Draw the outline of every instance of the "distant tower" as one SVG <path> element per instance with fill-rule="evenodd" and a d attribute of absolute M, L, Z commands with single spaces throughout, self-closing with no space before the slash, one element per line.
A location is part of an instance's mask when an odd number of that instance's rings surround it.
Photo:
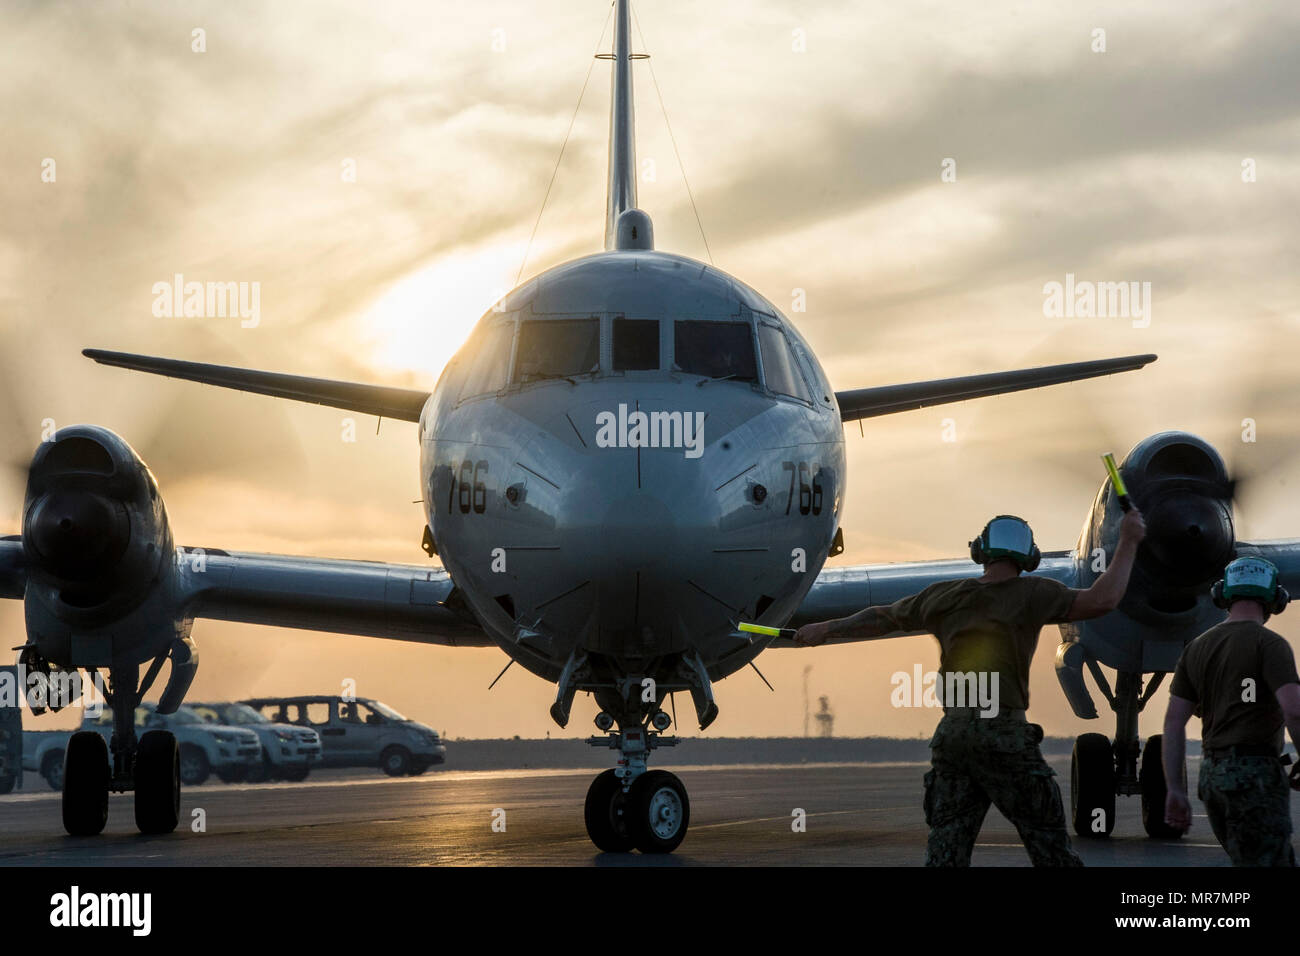
<path fill-rule="evenodd" d="M 809 735 L 809 721 L 810 715 L 808 685 L 808 679 L 812 666 L 807 664 L 803 670 L 803 692 L 804 714 L 803 735 L 806 739 Z"/>
<path fill-rule="evenodd" d="M 818 723 L 819 737 L 828 738 L 832 737 L 834 715 L 829 706 L 829 698 L 826 696 L 819 696 L 820 710 L 815 716 Z"/>

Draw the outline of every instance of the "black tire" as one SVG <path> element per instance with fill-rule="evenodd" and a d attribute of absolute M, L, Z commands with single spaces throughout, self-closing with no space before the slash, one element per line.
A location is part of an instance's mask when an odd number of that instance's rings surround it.
<path fill-rule="evenodd" d="M 138 829 L 144 834 L 163 834 L 173 832 L 180 821 L 180 753 L 172 732 L 156 730 L 145 733 L 139 741 L 135 763 L 134 782 L 135 786 L 134 799 L 135 818 Z"/>
<path fill-rule="evenodd" d="M 64 762 L 63 781 L 62 814 L 65 830 L 72 836 L 92 836 L 101 833 L 107 823 L 110 774 L 108 747 L 103 737 L 92 731 L 78 731 L 69 738 Z"/>
<path fill-rule="evenodd" d="M 0 776 L 0 795 L 6 795 L 12 793 L 16 784 L 16 777 L 7 775 L 5 776 Z"/>
<path fill-rule="evenodd" d="M 629 833 L 624 809 L 625 797 L 620 780 L 613 769 L 608 769 L 595 778 L 589 788 L 584 807 L 584 816 L 587 832 L 594 845 L 603 852 L 620 853 L 629 851 L 635 846 Z"/>
<path fill-rule="evenodd" d="M 40 773 L 52 790 L 59 791 L 63 789 L 65 753 L 62 749 L 50 752 L 43 758 Z"/>
<path fill-rule="evenodd" d="M 275 769 L 268 751 L 264 746 L 261 752 L 261 759 L 259 763 L 248 767 L 244 772 L 243 778 L 246 782 L 253 783 L 269 782 L 276 779 Z"/>
<path fill-rule="evenodd" d="M 395 745 L 385 749 L 381 755 L 379 764 L 381 769 L 390 776 L 397 777 L 409 775 L 412 763 L 411 752 L 404 747 Z"/>
<path fill-rule="evenodd" d="M 283 779 L 290 782 L 302 782 L 308 778 L 310 771 L 310 766 L 301 766 L 303 767 L 286 768 L 282 774 Z"/>
<path fill-rule="evenodd" d="M 676 849 L 685 837 L 689 825 L 690 807 L 685 787 L 675 775 L 666 771 L 646 771 L 634 781 L 627 796 L 627 815 L 629 832 L 637 849 L 644 853 L 669 853 Z"/>
<path fill-rule="evenodd" d="M 1169 826 L 1164 821 L 1165 803 L 1167 792 L 1162 763 L 1162 733 L 1149 738 L 1141 756 L 1139 779 L 1141 791 L 1141 811 L 1143 826 L 1149 837 L 1159 839 L 1178 839 L 1184 833 Z M 1185 761 L 1182 768 L 1182 787 L 1186 791 L 1186 766 Z"/>
<path fill-rule="evenodd" d="M 1074 831 L 1079 837 L 1092 838 L 1108 837 L 1114 829 L 1116 804 L 1114 756 L 1111 742 L 1104 734 L 1090 733 L 1077 737 L 1073 750 L 1071 766 L 1071 818 Z M 1102 813 L 1099 821 L 1097 815 L 1098 811 Z"/>
<path fill-rule="evenodd" d="M 430 764 L 421 760 L 420 762 L 413 762 L 413 763 L 410 769 L 410 775 L 415 776 L 423 775 L 429 768 Z"/>
<path fill-rule="evenodd" d="M 180 780 L 186 786 L 199 786 L 208 780 L 211 774 L 211 767 L 205 752 L 198 746 L 187 744 L 180 747 Z"/>

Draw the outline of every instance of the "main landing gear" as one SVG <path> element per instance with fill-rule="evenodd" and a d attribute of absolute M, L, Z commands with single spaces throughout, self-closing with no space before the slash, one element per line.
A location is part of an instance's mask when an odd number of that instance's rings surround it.
<path fill-rule="evenodd" d="M 1162 735 L 1152 735 L 1144 748 L 1139 744 L 1136 718 L 1165 675 L 1158 673 L 1143 692 L 1141 674 L 1119 672 L 1114 693 L 1099 677 L 1099 685 L 1117 715 L 1117 734 L 1113 744 L 1105 735 L 1098 733 L 1083 734 L 1076 739 L 1071 762 L 1071 814 L 1073 829 L 1080 837 L 1103 838 L 1113 833 L 1117 795 L 1140 795 L 1142 823 L 1150 838 L 1175 839 L 1183 834 L 1164 823 L 1166 787 L 1162 765 Z M 1184 789 L 1186 785 L 1186 764 L 1182 769 Z"/>
<path fill-rule="evenodd" d="M 108 793 L 134 791 L 134 812 L 137 828 L 144 834 L 164 834 L 174 831 L 180 820 L 180 754 L 174 734 L 164 730 L 150 730 L 137 739 L 135 731 L 135 711 L 161 665 L 161 658 L 148 672 L 143 686 L 139 686 L 139 669 L 136 664 L 111 667 L 106 703 L 113 713 L 111 744 L 97 731 L 83 730 L 72 734 L 65 752 L 62 812 L 65 829 L 72 836 L 93 836 L 102 832 L 108 820 Z"/>

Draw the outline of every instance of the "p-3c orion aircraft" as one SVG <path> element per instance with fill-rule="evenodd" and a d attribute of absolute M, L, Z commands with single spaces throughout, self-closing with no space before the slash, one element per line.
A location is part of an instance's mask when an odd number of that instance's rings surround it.
<path fill-rule="evenodd" d="M 586 797 L 585 822 L 592 841 L 604 851 L 671 852 L 687 833 L 690 801 L 678 777 L 646 766 L 651 750 L 670 743 L 669 694 L 688 693 L 702 730 L 719 714 L 712 685 L 788 639 L 739 632 L 739 621 L 775 626 L 841 615 L 911 593 L 934 581 L 980 571 L 965 560 L 821 570 L 843 548 L 839 528 L 846 483 L 843 422 L 1141 368 L 1156 356 L 1143 355 L 835 392 L 806 341 L 774 305 L 742 282 L 698 260 L 655 250 L 651 218 L 636 205 L 629 0 L 615 0 L 611 108 L 605 249 L 537 274 L 487 310 L 430 393 L 89 349 L 99 363 L 418 423 L 425 550 L 446 568 L 206 550 L 200 563 L 177 551 L 156 481 L 124 438 L 92 424 L 64 428 L 39 446 L 29 468 L 21 535 L 0 540 L 0 595 L 24 601 L 27 635 L 20 662 L 45 674 L 106 670 L 114 726 L 111 747 L 96 733 L 76 733 L 67 747 L 62 819 L 71 834 L 98 834 L 106 824 L 109 792 L 134 791 L 136 825 L 144 832 L 171 832 L 180 814 L 176 742 L 162 730 L 136 736 L 132 712 L 170 660 L 158 711 L 174 712 L 194 679 L 198 658 L 190 632 L 195 619 L 224 620 L 455 646 L 492 646 L 557 688 L 551 716 L 565 727 L 576 693 L 591 693 L 600 708 L 593 744 L 616 750 L 618 767 L 597 776 Z M 1233 551 L 1221 461 L 1195 438 L 1167 433 L 1140 444 L 1121 466 L 1150 525 L 1147 549 L 1124 609 L 1073 632 L 1068 675 L 1098 660 L 1134 672 L 1171 669 L 1178 650 L 1216 611 L 1207 603 L 1208 581 Z M 1094 547 L 1113 547 L 1118 512 L 1103 486 L 1076 551 L 1044 555 L 1040 572 L 1085 588 Z"/>

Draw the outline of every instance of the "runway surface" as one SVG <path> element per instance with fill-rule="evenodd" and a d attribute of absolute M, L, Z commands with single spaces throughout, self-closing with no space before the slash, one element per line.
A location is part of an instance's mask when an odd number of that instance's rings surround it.
<path fill-rule="evenodd" d="M 598 853 L 588 841 L 582 822 L 582 806 L 591 770 L 433 771 L 416 779 L 322 772 L 303 784 L 229 785 L 213 783 L 183 791 L 181 828 L 166 837 L 142 837 L 135 831 L 131 796 L 112 796 L 107 830 L 97 838 L 70 838 L 62 832 L 59 794 L 42 789 L 0 797 L 0 865 L 120 866 L 179 865 L 657 865 L 922 865 L 927 832 L 921 808 L 922 763 L 755 765 L 675 768 L 690 791 L 692 827 L 678 852 L 666 857 Z M 1226 866 L 1229 860 L 1215 841 L 1197 801 L 1193 830 L 1180 841 L 1152 841 L 1142 833 L 1139 798 L 1119 798 L 1116 833 L 1108 841 L 1075 840 L 1076 850 L 1090 866 Z M 1011 866 L 1029 865 L 1015 831 L 995 809 L 990 811 L 975 852 L 974 865 Z M 1068 806 L 1069 759 L 1051 759 Z M 807 811 L 807 832 L 792 832 L 794 809 Z M 494 810 L 505 810 L 505 832 L 493 832 Z M 201 811 L 207 832 L 192 831 L 196 810 Z M 1300 808 L 1300 794 L 1293 794 L 1293 819 Z M 43 782 L 29 774 L 28 786 L 44 788 Z"/>

